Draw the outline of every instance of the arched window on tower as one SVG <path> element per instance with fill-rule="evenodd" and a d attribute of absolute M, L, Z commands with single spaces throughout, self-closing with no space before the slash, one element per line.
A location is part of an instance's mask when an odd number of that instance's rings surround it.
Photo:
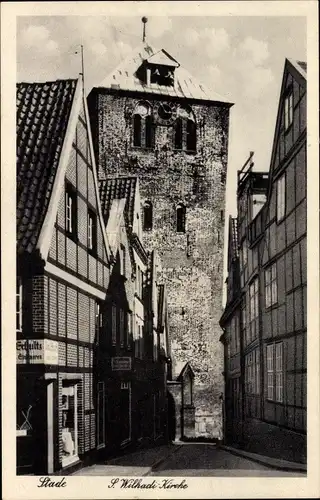
<path fill-rule="evenodd" d="M 146 103 L 139 103 L 136 107 L 133 114 L 133 144 L 135 147 L 150 148 L 154 148 L 154 126 L 153 122 L 152 111 L 150 105 Z"/>
<path fill-rule="evenodd" d="M 196 125 L 194 116 L 190 107 L 184 107 L 180 106 L 177 111 L 177 118 L 175 123 L 174 138 L 175 145 L 175 149 L 179 150 L 183 150 L 191 152 L 196 152 Z"/>
<path fill-rule="evenodd" d="M 176 211 L 176 231 L 182 233 L 186 232 L 185 231 L 186 217 L 186 207 L 182 204 L 181 203 L 177 206 Z"/>
<path fill-rule="evenodd" d="M 143 206 L 143 229 L 144 231 L 148 231 L 152 230 L 153 222 L 153 209 L 151 201 L 145 201 L 144 205 Z"/>

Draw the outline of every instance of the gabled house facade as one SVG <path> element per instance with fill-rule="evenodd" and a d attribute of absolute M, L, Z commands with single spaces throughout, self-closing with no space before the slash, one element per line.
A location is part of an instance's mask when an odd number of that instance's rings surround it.
<path fill-rule="evenodd" d="M 238 271 L 238 285 L 231 285 L 230 280 L 235 271 L 234 266 L 228 266 L 228 285 L 234 288 L 227 293 L 236 295 L 233 302 L 227 302 L 220 324 L 225 331 L 221 338 L 225 349 L 225 435 L 227 442 L 237 444 L 251 451 L 300 462 L 306 462 L 306 334 L 307 330 L 306 313 L 306 293 L 307 289 L 306 260 L 306 63 L 286 60 L 283 75 L 275 133 L 269 173 L 253 171 L 252 155 L 238 175 L 238 197 L 237 233 L 240 264 Z M 241 312 L 239 348 L 240 354 L 240 375 L 235 387 L 227 382 L 233 377 L 232 364 L 232 354 L 228 347 L 228 331 L 230 323 L 239 314 L 232 304 L 240 304 Z M 241 404 L 236 412 L 230 411 L 236 398 L 239 389 Z M 229 249 L 232 244 L 229 238 Z"/>
<path fill-rule="evenodd" d="M 69 467 L 95 452 L 98 447 L 105 444 L 100 427 L 102 408 L 96 406 L 96 392 L 101 390 L 95 371 L 97 336 L 110 276 L 112 253 L 105 231 L 100 204 L 96 170 L 86 103 L 81 80 L 60 80 L 55 82 L 29 84 L 23 83 L 17 85 L 17 302 L 16 310 L 17 352 L 17 459 L 18 473 L 50 474 Z"/>
<path fill-rule="evenodd" d="M 112 271 L 106 300 L 108 311 L 106 316 L 110 319 L 107 330 L 108 345 L 100 350 L 99 359 L 99 369 L 106 384 L 109 401 L 107 405 L 109 428 L 113 429 L 110 435 L 110 445 L 116 448 L 127 446 L 146 445 L 167 441 L 167 406 L 166 379 L 168 355 L 160 350 L 160 338 L 167 333 L 163 317 L 166 313 L 165 306 L 165 296 L 160 291 L 158 263 L 156 252 L 147 255 L 141 242 L 141 227 L 139 186 L 138 179 L 134 177 L 128 178 L 123 177 L 109 178 L 99 183 L 102 210 L 108 234 L 113 233 L 120 236 L 120 243 L 115 265 Z M 120 229 L 112 221 L 116 212 Z"/>

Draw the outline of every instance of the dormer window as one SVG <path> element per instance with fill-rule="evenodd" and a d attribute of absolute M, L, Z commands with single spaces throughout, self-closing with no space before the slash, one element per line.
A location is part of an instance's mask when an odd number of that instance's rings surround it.
<path fill-rule="evenodd" d="M 133 144 L 135 147 L 150 148 L 154 148 L 154 131 L 153 120 L 151 112 L 151 108 L 148 104 L 140 103 L 136 107 L 133 116 Z"/>
<path fill-rule="evenodd" d="M 152 84 L 156 84 L 162 86 L 173 87 L 174 83 L 174 73 L 173 69 L 167 66 L 151 66 L 150 69 L 150 83 Z M 148 72 L 148 67 L 147 70 Z"/>

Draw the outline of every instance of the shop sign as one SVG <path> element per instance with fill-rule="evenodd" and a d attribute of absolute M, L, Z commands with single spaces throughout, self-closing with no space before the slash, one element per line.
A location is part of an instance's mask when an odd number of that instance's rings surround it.
<path fill-rule="evenodd" d="M 131 369 L 131 357 L 114 357 L 112 358 L 111 359 L 111 366 L 113 371 L 130 371 Z"/>
<path fill-rule="evenodd" d="M 52 340 L 46 339 L 29 339 L 25 340 L 18 340 L 16 343 L 16 360 L 17 364 L 33 364 L 58 365 L 58 342 Z"/>

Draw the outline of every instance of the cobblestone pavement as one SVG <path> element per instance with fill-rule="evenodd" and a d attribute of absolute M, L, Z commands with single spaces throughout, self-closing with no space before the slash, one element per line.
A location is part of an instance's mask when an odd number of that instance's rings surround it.
<path fill-rule="evenodd" d="M 283 477 L 302 477 L 306 475 L 298 472 L 289 472 L 273 469 L 242 457 L 236 456 L 228 451 L 206 444 L 187 444 L 179 445 L 175 444 L 153 448 L 136 452 L 101 463 L 84 468 L 74 473 L 74 475 L 89 476 L 144 476 L 177 476 L 181 477 L 200 476 L 220 476 Z"/>

